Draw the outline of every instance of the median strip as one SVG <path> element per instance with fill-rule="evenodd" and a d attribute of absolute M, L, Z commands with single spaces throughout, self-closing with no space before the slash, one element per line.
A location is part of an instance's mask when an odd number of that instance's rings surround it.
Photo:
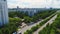
<path fill-rule="evenodd" d="M 43 21 L 37 25 L 32 27 L 31 29 L 26 31 L 26 32 L 23 33 L 25 34 L 33 34 L 33 32 L 35 32 L 38 28 L 39 30 L 40 26 L 42 26 L 44 24 L 54 16 L 57 14 L 55 12 L 54 14 L 45 19 L 43 20 L 45 21 Z"/>

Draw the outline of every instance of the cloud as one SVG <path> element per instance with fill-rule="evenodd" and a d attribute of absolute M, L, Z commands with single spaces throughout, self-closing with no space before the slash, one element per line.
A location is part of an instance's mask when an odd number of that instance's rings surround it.
<path fill-rule="evenodd" d="M 59 7 L 60 5 L 59 4 L 60 4 L 59 0 L 57 1 L 57 0 L 53 0 L 53 3 L 52 3 L 52 0 L 7 0 L 8 1 L 8 6 L 9 8 L 14 8 L 14 7 L 19 6 L 20 8 L 43 8 L 43 7 Z M 52 4 L 52 5 L 51 5 Z"/>

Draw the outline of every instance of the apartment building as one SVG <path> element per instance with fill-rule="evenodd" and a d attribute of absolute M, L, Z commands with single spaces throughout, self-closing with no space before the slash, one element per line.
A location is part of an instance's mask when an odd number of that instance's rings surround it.
<path fill-rule="evenodd" d="M 4 26 L 3 25 L 8 23 L 9 22 L 8 19 L 8 11 L 7 4 L 7 0 L 0 0 L 0 26 Z"/>

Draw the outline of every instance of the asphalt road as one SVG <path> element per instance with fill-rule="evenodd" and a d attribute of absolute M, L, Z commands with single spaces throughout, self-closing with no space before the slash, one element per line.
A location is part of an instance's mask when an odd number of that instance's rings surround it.
<path fill-rule="evenodd" d="M 38 21 L 38 22 L 31 25 L 25 27 L 17 31 L 17 34 L 22 33 L 20 34 L 24 34 L 25 31 L 26 33 L 26 30 L 31 29 L 31 27 L 35 26 L 45 20 L 40 20 L 42 21 Z M 48 16 L 47 18 L 49 18 Z"/>
<path fill-rule="evenodd" d="M 36 31 L 32 34 L 38 34 L 39 31 L 43 30 L 44 26 L 45 28 L 48 23 L 49 23 L 50 26 L 54 21 L 56 19 L 57 15 L 56 15 L 53 17 L 46 23 L 42 26 Z"/>
<path fill-rule="evenodd" d="M 40 21 L 32 25 L 27 26 L 23 28 L 22 29 L 17 31 L 17 34 L 21 33 L 24 34 L 25 31 L 29 29 L 31 29 L 31 27 L 35 26 L 43 21 L 43 20 Z"/>

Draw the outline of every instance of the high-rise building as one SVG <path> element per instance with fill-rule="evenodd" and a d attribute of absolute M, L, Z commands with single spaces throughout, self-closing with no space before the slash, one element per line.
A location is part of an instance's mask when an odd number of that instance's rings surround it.
<path fill-rule="evenodd" d="M 0 0 L 0 26 L 1 26 L 8 23 L 9 22 L 8 19 L 8 13 L 7 2 L 6 0 Z"/>

